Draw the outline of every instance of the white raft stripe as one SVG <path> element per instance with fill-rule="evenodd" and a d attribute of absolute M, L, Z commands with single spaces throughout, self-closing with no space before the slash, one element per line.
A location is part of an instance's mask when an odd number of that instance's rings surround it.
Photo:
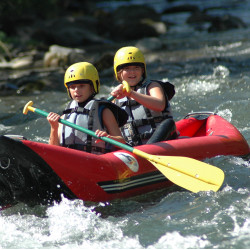
<path fill-rule="evenodd" d="M 98 184 L 107 192 L 119 192 L 123 191 L 127 189 L 135 188 L 139 186 L 148 185 L 148 184 L 167 180 L 165 176 L 161 174 L 157 174 L 159 175 L 150 176 L 136 179 L 132 180 L 126 179 L 123 183 L 122 179 L 121 182 L 117 182 L 112 184 Z"/>

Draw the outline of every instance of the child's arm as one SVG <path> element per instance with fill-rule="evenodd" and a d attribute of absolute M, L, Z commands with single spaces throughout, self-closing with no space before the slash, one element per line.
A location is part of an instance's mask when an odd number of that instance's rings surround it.
<path fill-rule="evenodd" d="M 49 142 L 50 145 L 60 145 L 59 127 L 60 125 L 58 121 L 60 117 L 58 114 L 51 112 L 47 117 L 47 119 L 51 126 Z"/>
<path fill-rule="evenodd" d="M 96 135 L 100 137 L 105 136 L 111 139 L 118 141 L 122 143 L 125 143 L 125 141 L 122 136 L 118 125 L 116 120 L 111 110 L 107 108 L 105 108 L 102 113 L 103 123 L 107 130 L 107 132 L 99 130 L 96 130 Z M 97 142 L 99 141 L 98 139 Z"/>

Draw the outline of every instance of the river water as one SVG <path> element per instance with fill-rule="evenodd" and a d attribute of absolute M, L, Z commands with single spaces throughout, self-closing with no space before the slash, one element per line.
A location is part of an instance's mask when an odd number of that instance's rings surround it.
<path fill-rule="evenodd" d="M 79 200 L 70 201 L 64 198 L 61 203 L 46 206 L 41 204 L 31 208 L 22 203 L 0 211 L 0 248 L 127 248 L 131 249 L 180 248 L 250 248 L 250 166 L 249 157 L 218 156 L 204 161 L 222 169 L 225 173 L 225 181 L 222 187 L 217 193 L 205 192 L 194 194 L 175 186 L 170 190 L 161 190 L 130 199 L 113 201 L 109 203 L 90 204 Z M 168 46 L 166 50 L 148 55 L 148 72 L 155 79 L 167 79 L 176 86 L 176 94 L 172 101 L 173 112 L 176 120 L 180 119 L 188 113 L 194 111 L 212 111 L 216 112 L 236 126 L 250 144 L 250 117 L 249 113 L 250 103 L 250 28 L 217 33 L 198 32 L 184 24 L 185 14 L 180 14 L 172 17 L 180 23 L 172 28 L 163 40 L 167 41 Z M 33 114 L 23 115 L 22 110 L 24 106 L 29 100 L 33 100 L 34 106 L 48 112 L 62 110 L 68 100 L 66 92 L 37 92 L 27 96 L 13 96 L 1 97 L 0 102 L 1 111 L 0 122 L 0 134 L 20 134 L 31 140 L 47 143 L 49 134 L 49 126 L 45 118 Z M 214 7 L 219 2 L 232 8 L 215 10 L 217 14 L 230 13 L 239 16 L 250 26 L 250 1 L 206 1 Z M 104 85 L 101 95 L 108 96 L 110 85 Z M 205 1 L 188 1 L 202 6 Z M 152 1 L 159 7 L 165 1 Z"/>

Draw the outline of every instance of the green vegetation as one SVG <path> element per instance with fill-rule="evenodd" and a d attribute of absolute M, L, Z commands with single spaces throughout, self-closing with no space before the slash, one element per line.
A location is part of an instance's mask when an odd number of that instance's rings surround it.
<path fill-rule="evenodd" d="M 16 45 L 20 45 L 21 43 L 20 37 L 16 34 L 21 24 L 26 25 L 33 22 L 34 19 L 47 19 L 55 17 L 59 11 L 59 5 L 62 5 L 63 1 L 57 0 L 5 0 L 1 0 L 0 3 L 0 54 L 3 60 L 3 56 L 7 59 L 11 59 L 11 48 Z M 29 45 L 32 47 L 32 45 L 36 44 L 36 41 L 30 40 L 26 46 Z"/>
<path fill-rule="evenodd" d="M 46 18 L 50 17 L 56 13 L 58 8 L 59 0 L 42 0 L 44 1 L 38 0 L 1 0 L 0 3 L 0 22 L 2 25 L 11 21 L 12 20 L 25 19 L 30 17 L 28 16 L 34 16 L 34 15 L 40 18 Z"/>

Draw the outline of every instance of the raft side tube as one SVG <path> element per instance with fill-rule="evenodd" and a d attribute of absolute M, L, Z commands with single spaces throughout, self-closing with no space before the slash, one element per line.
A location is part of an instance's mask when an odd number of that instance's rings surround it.
<path fill-rule="evenodd" d="M 14 140 L 5 136 L 0 136 L 0 185 L 1 189 L 0 194 L 0 205 L 15 204 L 18 202 L 23 202 L 30 205 L 43 204 L 48 204 L 55 200 L 60 202 L 62 194 L 67 198 L 72 199 L 77 198 L 66 186 L 47 163 L 37 154 L 19 140 Z"/>

